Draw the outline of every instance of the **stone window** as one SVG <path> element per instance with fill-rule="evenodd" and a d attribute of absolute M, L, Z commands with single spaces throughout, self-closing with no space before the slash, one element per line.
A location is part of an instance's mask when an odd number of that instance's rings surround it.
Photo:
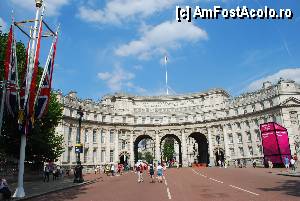
<path fill-rule="evenodd" d="M 93 152 L 93 163 L 96 163 L 97 161 L 97 149 L 94 149 Z"/>
<path fill-rule="evenodd" d="M 69 127 L 68 132 L 68 142 L 70 142 L 72 137 L 72 127 Z"/>
<path fill-rule="evenodd" d="M 85 149 L 84 152 L 84 162 L 85 164 L 88 160 L 88 154 L 89 150 L 87 149 Z"/>
<path fill-rule="evenodd" d="M 255 129 L 255 130 L 257 141 L 261 141 L 261 135 L 259 130 L 257 129 Z"/>
<path fill-rule="evenodd" d="M 252 146 L 250 146 L 248 147 L 250 156 L 253 156 L 253 150 Z"/>
<path fill-rule="evenodd" d="M 231 156 L 235 155 L 234 148 L 230 148 L 229 151 L 230 149 L 230 154 Z"/>
<path fill-rule="evenodd" d="M 71 157 L 72 149 L 70 148 L 68 150 L 67 157 L 67 161 L 69 164 Z"/>
<path fill-rule="evenodd" d="M 251 133 L 249 131 L 247 132 L 246 133 L 248 142 L 251 142 L 252 141 L 251 137 Z"/>
<path fill-rule="evenodd" d="M 242 143 L 242 134 L 241 133 L 237 133 L 238 141 L 238 143 Z"/>
<path fill-rule="evenodd" d="M 240 123 L 237 122 L 236 125 L 238 129 L 241 129 L 241 127 Z"/>
<path fill-rule="evenodd" d="M 292 111 L 290 112 L 289 112 L 291 124 L 297 124 L 298 122 L 297 112 L 296 111 Z"/>
<path fill-rule="evenodd" d="M 256 110 L 255 105 L 252 105 L 252 111 L 255 112 Z"/>
<path fill-rule="evenodd" d="M 105 150 L 101 150 L 101 162 L 103 163 L 105 160 Z"/>
<path fill-rule="evenodd" d="M 96 114 L 94 114 L 94 120 L 97 121 L 98 115 Z"/>
<path fill-rule="evenodd" d="M 124 115 L 123 119 L 123 123 L 126 123 L 126 117 Z"/>
<path fill-rule="evenodd" d="M 243 147 L 239 147 L 239 152 L 241 157 L 242 156 L 243 158 L 244 154 L 244 150 Z"/>
<path fill-rule="evenodd" d="M 113 162 L 114 160 L 114 150 L 110 150 L 110 162 Z"/>
<path fill-rule="evenodd" d="M 258 145 L 258 152 L 261 156 L 262 154 L 262 146 L 260 145 Z"/>
<path fill-rule="evenodd" d="M 100 141 L 102 145 L 105 141 L 105 138 L 103 130 L 101 130 L 100 133 Z"/>
<path fill-rule="evenodd" d="M 97 134 L 95 128 L 93 131 L 93 143 L 96 143 L 97 141 Z"/>
<path fill-rule="evenodd" d="M 122 140 L 122 147 L 121 145 L 122 149 L 124 149 L 126 148 L 126 141 L 124 140 Z"/>
<path fill-rule="evenodd" d="M 114 134 L 112 129 L 110 132 L 110 143 L 113 143 L 114 141 L 114 135 L 112 134 Z"/>
<path fill-rule="evenodd" d="M 232 134 L 228 134 L 229 142 L 231 144 L 233 144 L 233 135 Z"/>
<path fill-rule="evenodd" d="M 89 137 L 88 134 L 88 129 L 85 129 L 84 142 L 87 143 L 88 143 L 89 139 L 87 138 Z"/>

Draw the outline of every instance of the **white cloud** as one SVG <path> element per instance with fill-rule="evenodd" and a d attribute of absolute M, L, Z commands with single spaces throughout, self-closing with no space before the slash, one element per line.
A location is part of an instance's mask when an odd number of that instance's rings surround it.
<path fill-rule="evenodd" d="M 0 16 L 0 30 L 5 32 L 6 30 L 7 32 L 7 24 Z"/>
<path fill-rule="evenodd" d="M 127 20 L 132 20 L 140 18 L 144 18 L 151 15 L 155 13 L 166 9 L 183 1 L 181 0 L 111 0 L 106 3 L 105 8 L 99 9 L 95 9 L 90 6 L 84 5 L 79 7 L 79 17 L 83 20 L 89 22 L 94 22 L 104 24 L 120 24 Z"/>
<path fill-rule="evenodd" d="M 110 90 L 115 91 L 119 91 L 123 89 L 123 87 L 127 87 L 132 88 L 135 86 L 132 84 L 127 84 L 132 82 L 130 82 L 135 76 L 136 75 L 132 73 L 127 71 L 124 69 L 119 65 L 115 65 L 113 71 L 111 72 L 102 72 L 98 73 L 98 78 L 106 82 L 106 84 L 109 88 Z"/>
<path fill-rule="evenodd" d="M 275 83 L 276 82 L 281 78 L 294 80 L 295 81 L 298 83 L 300 83 L 300 68 L 286 68 L 288 69 L 283 69 L 273 74 L 254 81 L 249 84 L 247 88 L 248 90 L 253 91 L 258 89 L 262 87 L 263 83 L 263 82 L 268 81 Z"/>
<path fill-rule="evenodd" d="M 191 23 L 186 22 L 180 23 L 173 21 L 167 21 L 153 27 L 149 27 L 143 30 L 143 34 L 140 39 L 131 41 L 127 44 L 122 45 L 117 48 L 115 52 L 117 56 L 124 56 L 135 55 L 142 59 L 146 59 L 153 54 L 158 52 L 165 53 L 169 49 L 174 49 L 180 47 L 180 42 L 196 42 L 202 39 L 206 39 L 209 37 L 205 31 Z"/>
<path fill-rule="evenodd" d="M 54 16 L 59 15 L 59 10 L 60 12 L 61 7 L 68 4 L 70 0 L 44 0 L 45 7 L 46 11 L 45 9 L 46 16 Z M 19 7 L 23 9 L 30 10 L 35 10 L 35 1 L 33 0 L 10 0 L 12 3 Z"/>

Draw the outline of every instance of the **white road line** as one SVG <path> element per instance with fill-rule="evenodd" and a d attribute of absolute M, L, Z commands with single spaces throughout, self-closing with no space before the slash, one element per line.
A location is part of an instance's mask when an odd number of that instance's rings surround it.
<path fill-rule="evenodd" d="M 258 196 L 259 194 L 253 192 L 240 188 L 233 185 L 229 185 L 230 187 L 238 189 L 249 193 L 254 195 Z"/>
<path fill-rule="evenodd" d="M 222 183 L 223 185 L 223 182 L 215 179 L 213 178 L 209 178 L 209 179 L 219 183 Z"/>
<path fill-rule="evenodd" d="M 164 180 L 165 182 L 166 187 L 167 186 L 167 182 L 168 181 Z"/>
<path fill-rule="evenodd" d="M 168 199 L 171 199 L 171 194 L 169 188 L 167 186 Z"/>
<path fill-rule="evenodd" d="M 196 174 L 201 176 L 207 178 L 207 176 L 202 174 L 198 172 L 193 169 L 191 170 Z"/>

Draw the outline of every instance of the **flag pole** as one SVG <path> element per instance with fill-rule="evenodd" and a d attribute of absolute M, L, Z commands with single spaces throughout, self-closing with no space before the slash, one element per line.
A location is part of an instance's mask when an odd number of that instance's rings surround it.
<path fill-rule="evenodd" d="M 42 19 L 44 10 L 44 6 L 42 12 L 41 19 L 39 19 L 40 15 L 40 9 L 42 5 L 42 3 L 38 1 L 36 1 L 36 14 L 35 18 L 34 29 L 32 37 L 32 44 L 30 47 L 30 53 L 29 60 L 28 64 L 29 70 L 27 73 L 26 80 L 26 85 L 30 86 L 31 80 L 31 74 L 28 75 L 29 72 L 30 74 L 33 70 L 35 59 L 34 61 L 35 53 L 35 44 L 37 33 L 38 26 L 39 22 L 42 23 Z M 25 196 L 25 193 L 23 185 L 24 181 L 23 182 L 24 170 L 25 155 L 26 145 L 26 137 L 25 133 L 21 135 L 20 156 L 19 162 L 18 181 L 18 186 L 13 196 L 13 197 L 17 198 L 21 198 Z M 24 104 L 26 104 L 28 96 L 28 94 L 27 93 L 27 98 L 25 94 L 25 100 Z M 29 86 L 28 89 L 29 91 Z"/>
<path fill-rule="evenodd" d="M 166 70 L 165 75 L 166 87 L 166 91 L 167 95 L 169 95 L 168 88 L 168 80 L 167 67 L 167 56 L 165 56 L 165 60 L 164 65 L 165 63 L 165 72 Z"/>

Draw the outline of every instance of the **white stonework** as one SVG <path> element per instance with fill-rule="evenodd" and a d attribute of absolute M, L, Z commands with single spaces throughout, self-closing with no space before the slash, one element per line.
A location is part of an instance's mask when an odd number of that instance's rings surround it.
<path fill-rule="evenodd" d="M 64 135 L 65 143 L 65 151 L 58 162 L 62 165 L 69 166 L 75 165 L 76 160 L 74 148 L 78 131 L 78 120 L 77 109 L 82 106 L 84 113 L 81 131 L 81 141 L 84 145 L 84 153 L 80 155 L 84 165 L 93 166 L 119 162 L 121 156 L 126 159 L 132 167 L 134 163 L 135 145 L 146 136 L 151 138 L 153 142 L 155 159 L 161 162 L 161 142 L 166 136 L 174 137 L 180 149 L 182 166 L 188 166 L 196 160 L 199 152 L 200 162 L 207 162 L 206 157 L 211 165 L 215 165 L 215 161 L 218 154 L 223 156 L 230 164 L 239 159 L 249 163 L 254 159 L 262 159 L 262 148 L 259 127 L 261 123 L 275 121 L 288 129 L 291 151 L 295 154 L 295 139 L 299 137 L 300 93 L 300 86 L 293 81 L 287 80 L 281 80 L 273 86 L 267 81 L 260 90 L 251 93 L 247 93 L 237 97 L 231 97 L 224 89 L 215 89 L 205 92 L 182 95 L 150 96 L 136 96 L 118 93 L 106 96 L 99 102 L 95 102 L 89 99 L 83 100 L 76 96 L 76 92 L 71 92 L 65 96 L 58 94 L 59 101 L 64 105 L 63 119 L 57 129 L 58 132 Z M 218 144 L 217 138 L 221 139 Z"/>

